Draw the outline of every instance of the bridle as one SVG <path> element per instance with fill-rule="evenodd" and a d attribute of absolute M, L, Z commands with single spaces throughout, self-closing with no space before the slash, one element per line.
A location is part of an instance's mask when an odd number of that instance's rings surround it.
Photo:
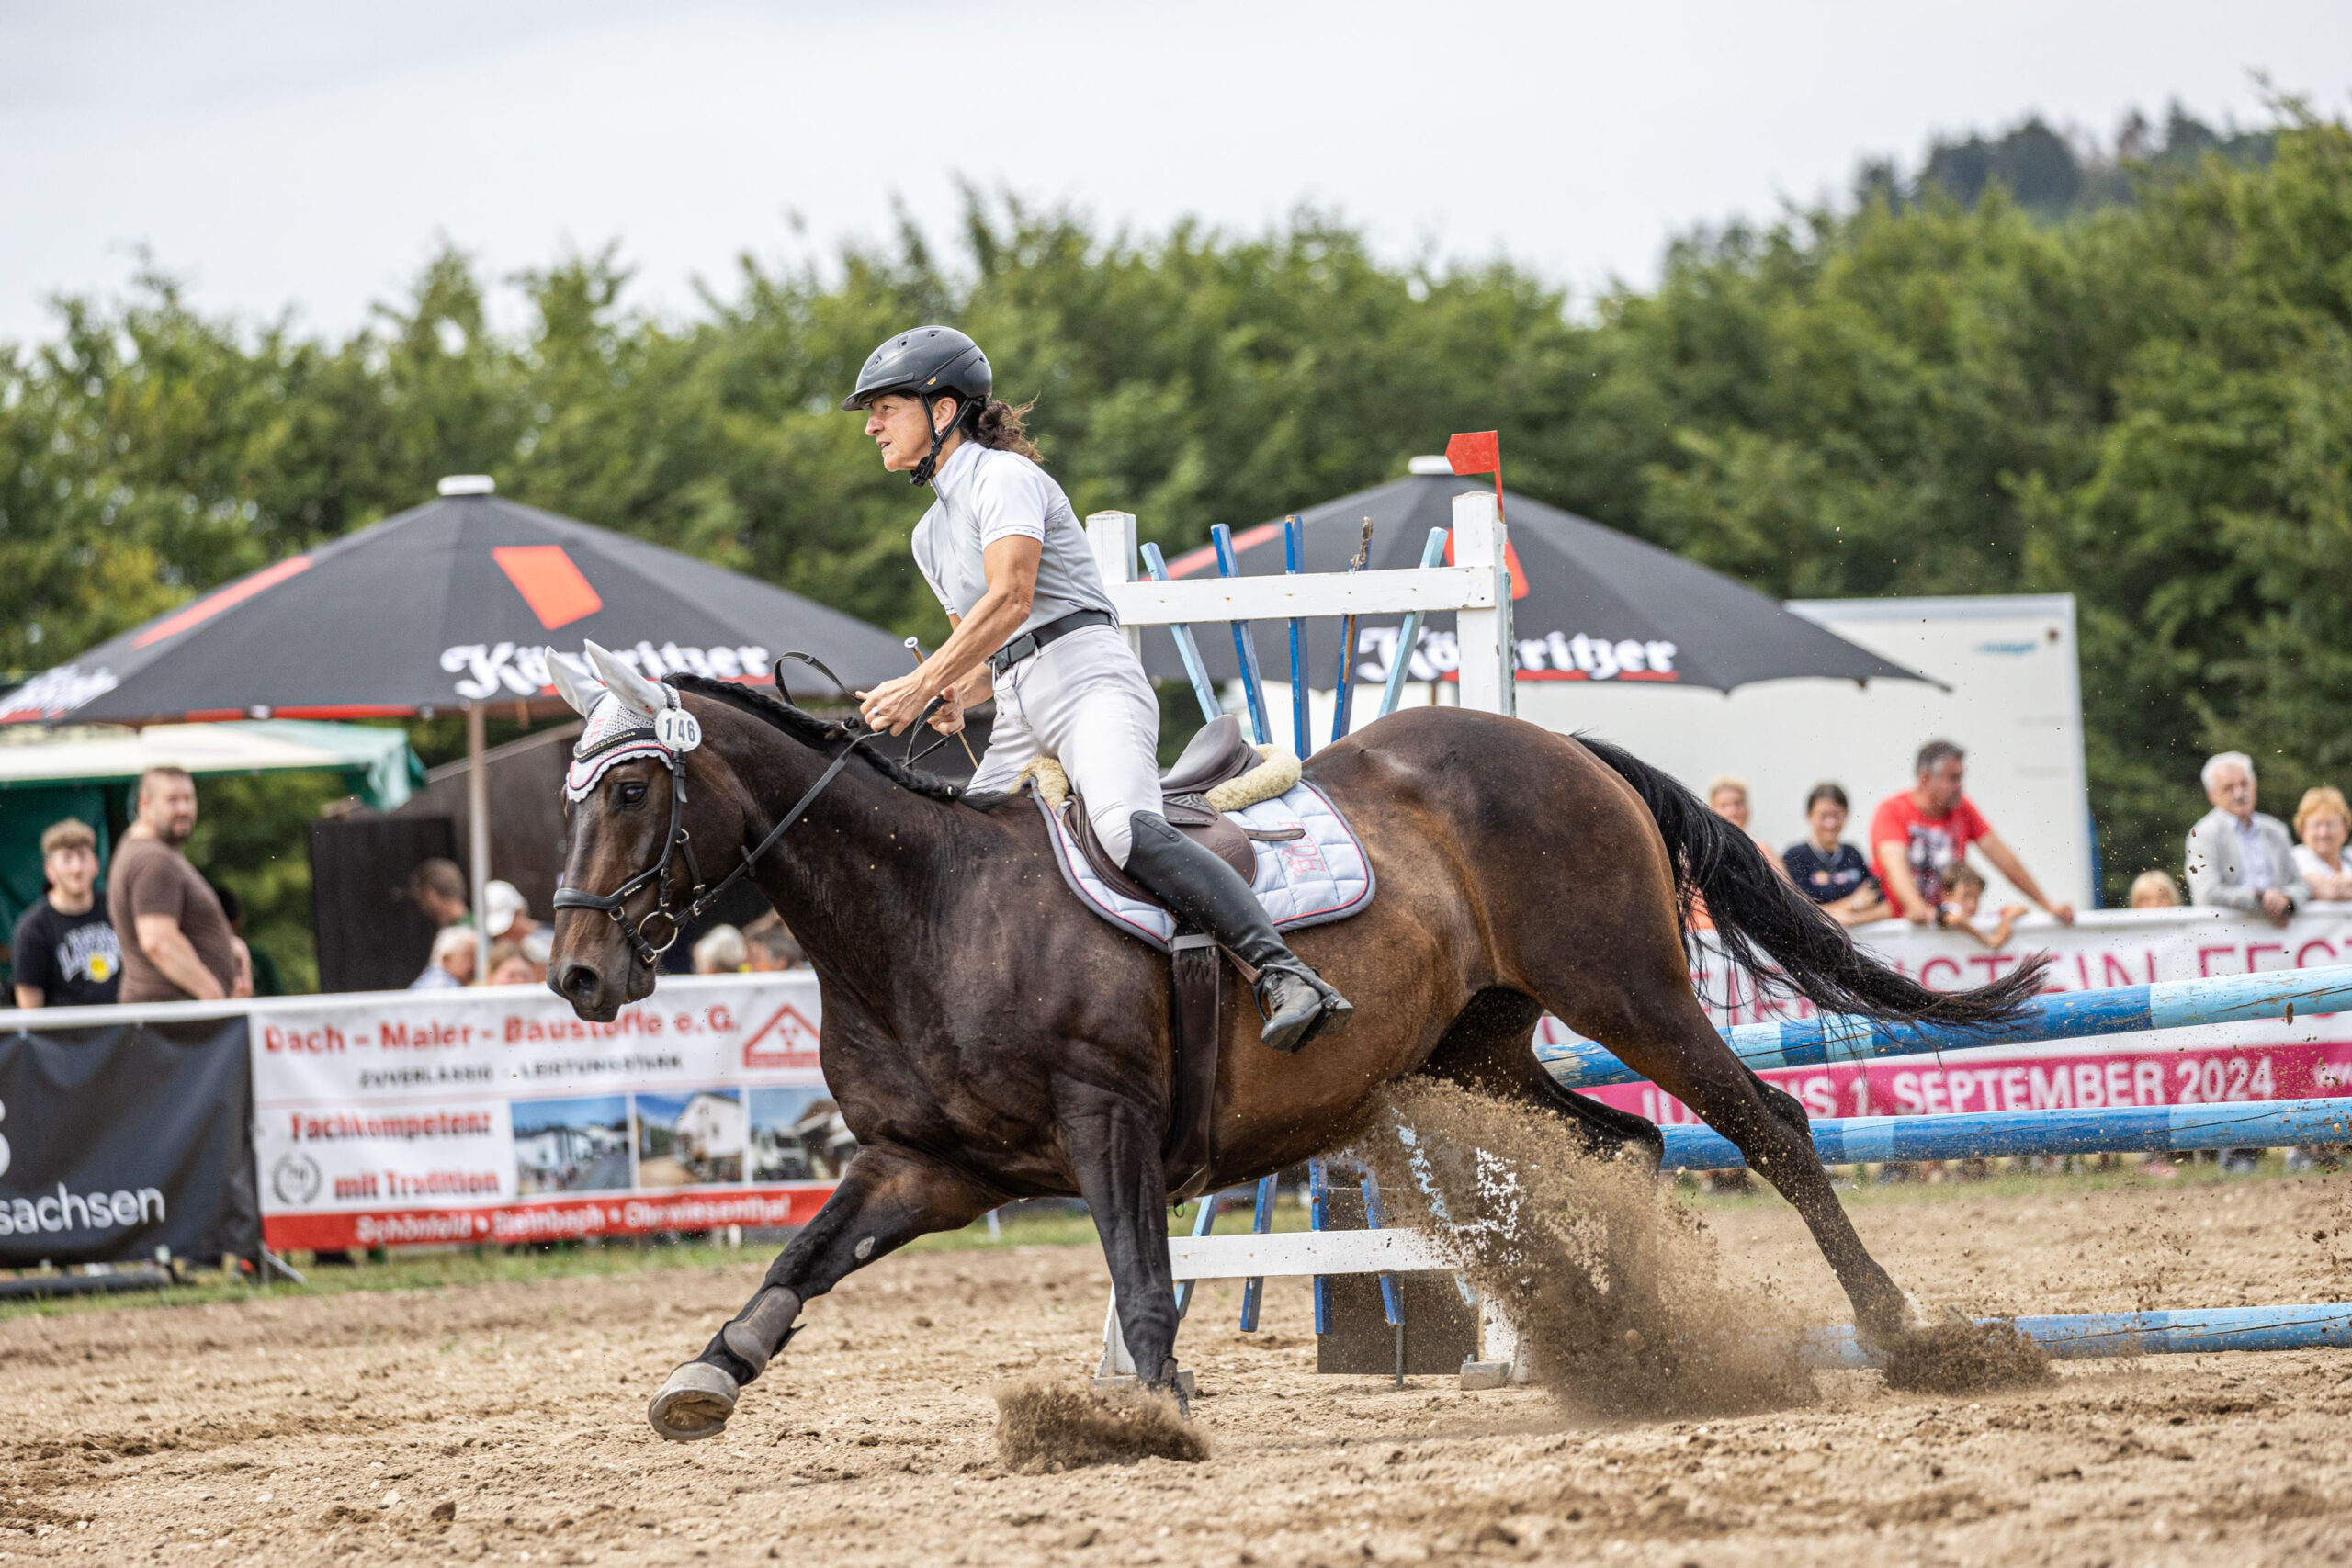
<path fill-rule="evenodd" d="M 796 824 L 846 765 L 859 746 L 877 738 L 873 730 L 854 736 L 778 823 L 752 849 L 742 852 L 742 862 L 715 885 L 707 887 L 684 820 L 687 796 L 684 754 L 700 743 L 697 725 L 690 743 L 636 754 L 650 756 L 670 771 L 673 783 L 668 829 L 659 858 L 628 878 L 611 894 L 599 895 L 569 886 L 557 889 L 552 899 L 554 909 L 581 908 L 604 912 L 619 927 L 640 964 L 651 969 L 690 923 L 700 918 L 726 890 L 751 872 L 759 860 Z M 575 761 L 585 762 L 626 746 L 644 747 L 644 729 L 626 730 L 574 755 Z M 655 905 L 632 926 L 625 917 L 624 905 L 649 884 L 654 888 Z M 670 868 L 681 857 L 690 884 L 684 908 L 673 908 Z M 651 932 L 658 920 L 667 928 L 657 944 Z"/>

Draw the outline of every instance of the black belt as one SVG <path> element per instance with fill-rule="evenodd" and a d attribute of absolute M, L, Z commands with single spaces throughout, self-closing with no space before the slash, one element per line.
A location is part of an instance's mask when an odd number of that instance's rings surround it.
<path fill-rule="evenodd" d="M 1013 665 L 1031 657 L 1062 637 L 1089 626 L 1116 625 L 1115 617 L 1108 612 L 1092 609 L 1084 609 L 1072 612 L 1016 637 L 989 658 L 986 663 L 993 675 L 1001 676 Z"/>

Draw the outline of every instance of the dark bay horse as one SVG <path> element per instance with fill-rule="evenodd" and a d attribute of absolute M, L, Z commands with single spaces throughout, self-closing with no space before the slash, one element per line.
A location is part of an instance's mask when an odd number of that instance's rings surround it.
<path fill-rule="evenodd" d="M 1250 1008 L 1227 1020 L 1216 1101 L 1215 1187 L 1247 1183 L 1332 1148 L 1363 1127 L 1385 1084 L 1420 1073 L 1556 1111 L 1597 1150 L 1661 1148 L 1654 1124 L 1557 1088 L 1532 1053 L 1532 1027 L 1547 1010 L 1693 1109 L 1797 1208 L 1849 1299 L 1863 1335 L 1886 1343 L 1909 1326 L 1906 1299 L 1858 1238 L 1812 1148 L 1802 1108 L 1737 1062 L 1693 995 L 1683 942 L 1691 896 L 1702 895 L 1728 957 L 1751 970 L 1769 962 L 1818 1008 L 1884 1018 L 1986 1023 L 2007 1018 L 2041 984 L 2033 964 L 1974 992 L 1930 993 L 1861 953 L 1736 829 L 1665 775 L 1613 748 L 1476 711 L 1425 707 L 1382 719 L 1309 759 L 1305 774 L 1347 814 L 1372 858 L 1380 891 L 1364 914 L 1293 934 L 1298 951 L 1357 1004 L 1353 1028 L 1288 1057 L 1262 1049 Z M 805 947 L 822 987 L 822 1069 L 858 1147 L 831 1198 L 773 1262 L 762 1290 L 654 1399 L 653 1424 L 668 1438 L 711 1436 L 790 1335 L 802 1307 L 853 1270 L 923 1234 L 960 1227 L 1016 1197 L 1080 1194 L 1100 1230 L 1126 1346 L 1155 1386 L 1173 1381 L 1176 1330 L 1160 1153 L 1172 1090 L 1169 960 L 1083 909 L 1064 883 L 1033 803 L 977 795 L 871 755 L 870 743 L 838 771 L 750 872 Z M 654 989 L 654 969 L 631 932 L 661 898 L 682 909 L 689 881 L 741 863 L 859 735 L 758 692 L 682 675 L 671 682 L 701 730 L 695 750 L 614 764 L 573 808 L 565 886 L 595 896 L 628 888 L 618 919 L 581 907 L 560 910 L 548 982 L 585 1019 L 604 1021 Z M 607 670 L 615 699 L 640 712 L 669 694 Z M 666 854 L 679 826 L 701 860 Z"/>

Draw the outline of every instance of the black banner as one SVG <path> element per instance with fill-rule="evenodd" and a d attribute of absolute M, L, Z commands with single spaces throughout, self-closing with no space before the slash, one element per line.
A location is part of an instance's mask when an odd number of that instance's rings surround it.
<path fill-rule="evenodd" d="M 0 1034 L 0 1267 L 152 1260 L 161 1246 L 175 1257 L 211 1262 L 224 1256 L 257 1257 L 260 1237 L 251 1138 L 247 1019 L 236 1018 Z"/>

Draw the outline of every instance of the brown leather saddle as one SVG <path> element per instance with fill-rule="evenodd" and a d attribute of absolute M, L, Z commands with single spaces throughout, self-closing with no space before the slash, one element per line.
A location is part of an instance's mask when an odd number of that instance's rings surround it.
<path fill-rule="evenodd" d="M 1281 840 L 1301 837 L 1305 829 L 1249 830 L 1207 802 L 1207 792 L 1250 772 L 1263 761 L 1234 716 L 1225 715 L 1204 726 L 1160 780 L 1163 801 L 1162 815 L 1171 826 L 1217 854 L 1249 884 L 1258 874 L 1250 840 Z M 1080 796 L 1073 791 L 1061 814 L 1064 825 L 1094 872 L 1114 890 L 1130 898 L 1148 903 L 1157 902 L 1148 892 L 1127 877 L 1098 840 Z"/>
<path fill-rule="evenodd" d="M 1214 1113 L 1224 998 L 1222 952 L 1203 934 L 1181 932 L 1171 942 L 1171 1038 L 1174 1053 L 1170 1116 L 1161 1151 L 1170 1201 L 1196 1197 L 1205 1187 L 1215 1158 Z M 1246 738 L 1238 718 L 1227 714 L 1203 727 L 1161 779 L 1162 815 L 1170 824 L 1211 850 L 1250 884 L 1256 878 L 1256 857 L 1250 840 L 1283 840 L 1301 837 L 1305 829 L 1250 830 L 1208 803 L 1208 792 L 1253 770 L 1263 760 Z M 1081 799 L 1074 792 L 1062 807 L 1061 821 L 1095 873 L 1118 892 L 1142 902 L 1155 902 L 1150 894 L 1128 878 L 1096 838 Z"/>

